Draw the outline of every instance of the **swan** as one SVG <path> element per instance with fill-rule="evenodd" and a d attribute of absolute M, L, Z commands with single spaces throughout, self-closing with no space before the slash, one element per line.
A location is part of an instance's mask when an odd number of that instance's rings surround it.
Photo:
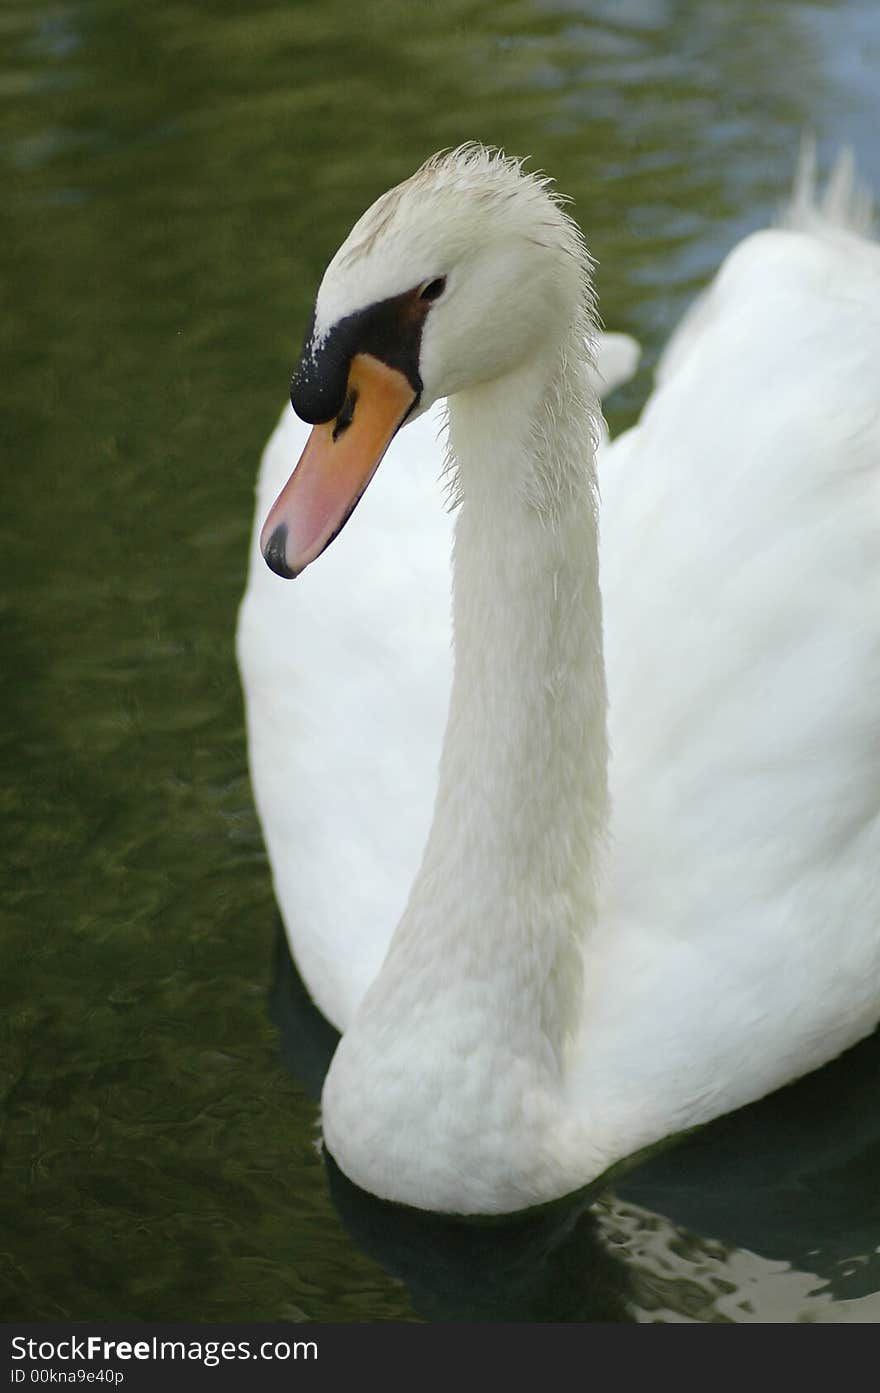
<path fill-rule="evenodd" d="M 638 425 L 601 451 L 601 553 L 597 456 L 602 426 L 590 346 L 597 331 L 590 262 L 581 234 L 547 179 L 502 154 L 474 145 L 437 156 L 365 212 L 326 269 L 291 390 L 294 407 L 314 428 L 290 481 L 298 428 L 286 412 L 264 456 L 238 644 L 255 796 L 291 947 L 317 1004 L 343 1033 L 322 1090 L 323 1142 L 350 1180 L 385 1199 L 452 1214 L 510 1213 L 572 1193 L 652 1146 L 755 1099 L 828 1061 L 874 1029 L 880 1017 L 880 735 L 874 697 L 880 682 L 880 421 L 875 365 L 880 351 L 880 248 L 869 238 L 867 203 L 845 161 L 820 201 L 807 161 L 784 225 L 753 234 L 735 248 L 669 343 Z M 446 511 L 436 479 L 440 413 L 445 427 Z M 446 667 L 450 550 L 454 667 Z"/>

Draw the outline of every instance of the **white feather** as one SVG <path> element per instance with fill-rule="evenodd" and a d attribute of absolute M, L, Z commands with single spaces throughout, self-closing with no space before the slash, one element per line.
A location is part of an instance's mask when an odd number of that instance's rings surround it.
<path fill-rule="evenodd" d="M 581 347 L 592 304 L 576 287 L 589 264 L 559 203 L 518 165 L 472 147 L 431 164 L 365 216 L 328 270 L 317 302 L 335 316 L 442 272 L 460 277 L 448 306 L 433 314 L 424 354 L 429 402 L 452 382 L 450 444 L 462 506 L 457 519 L 442 507 L 440 402 L 399 434 L 342 538 L 292 586 L 268 572 L 255 544 L 238 634 L 255 794 L 290 943 L 318 1006 L 346 1033 L 324 1090 L 329 1149 L 352 1178 L 386 1197 L 456 1213 L 512 1210 L 575 1189 L 642 1147 L 754 1099 L 829 1059 L 870 1031 L 880 1016 L 880 740 L 875 695 L 880 686 L 880 404 L 880 250 L 866 238 L 866 200 L 845 165 L 821 200 L 805 163 L 787 226 L 753 235 L 735 249 L 669 344 L 641 421 L 601 455 L 601 598 L 598 586 L 593 463 L 598 380 Z M 264 454 L 255 530 L 296 461 L 307 432 L 287 410 Z M 450 702 L 450 554 L 455 529 L 455 683 Z M 554 331 L 540 317 L 567 294 Z M 616 379 L 613 342 L 604 375 Z"/>

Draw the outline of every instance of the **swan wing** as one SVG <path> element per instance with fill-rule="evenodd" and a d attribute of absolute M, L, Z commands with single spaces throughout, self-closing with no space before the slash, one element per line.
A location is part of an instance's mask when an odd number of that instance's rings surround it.
<path fill-rule="evenodd" d="M 452 518 L 443 508 L 439 475 L 443 462 L 441 410 L 431 410 L 398 435 L 346 528 L 344 539 L 295 581 L 284 581 L 268 570 L 258 548 L 259 525 L 295 465 L 310 430 L 287 408 L 266 448 L 261 466 L 247 590 L 239 619 L 238 654 L 246 700 L 251 777 L 281 912 L 301 973 L 321 1011 L 342 1029 L 379 967 L 417 866 L 429 823 L 451 678 L 449 601 Z"/>
<path fill-rule="evenodd" d="M 880 346 L 880 248 L 854 230 L 820 221 L 811 227 L 760 231 L 736 247 L 680 332 L 638 425 L 610 446 L 604 457 L 601 561 L 612 756 L 613 825 L 607 913 L 590 951 L 597 1000 L 590 1024 L 603 1048 L 584 1047 L 591 1097 L 601 1092 L 601 1077 L 633 1081 L 633 1098 L 646 1096 L 645 1072 L 657 1068 L 658 1106 L 674 1121 L 676 1078 L 687 1080 L 678 1114 L 688 1122 L 730 1108 L 820 1064 L 869 1031 L 877 1021 L 880 972 L 880 741 L 876 705 L 880 674 L 880 407 L 876 370 Z M 607 1019 L 611 1001 L 622 1028 Z M 638 1021 L 651 1021 L 648 1040 Z"/>

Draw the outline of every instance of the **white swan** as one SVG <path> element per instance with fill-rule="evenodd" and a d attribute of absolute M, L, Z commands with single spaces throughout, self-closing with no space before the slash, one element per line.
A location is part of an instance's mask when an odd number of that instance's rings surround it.
<path fill-rule="evenodd" d="M 598 411 L 583 344 L 591 323 L 588 262 L 577 230 L 543 180 L 475 146 L 435 159 L 366 212 L 326 270 L 293 396 L 319 426 L 292 483 L 268 509 L 292 464 L 293 417 L 285 416 L 265 455 L 256 516 L 275 568 L 298 572 L 337 530 L 406 410 L 426 412 L 398 436 L 340 542 L 293 586 L 269 573 L 256 548 L 238 632 L 255 792 L 290 942 L 318 1004 L 345 1032 L 324 1085 L 323 1122 L 326 1145 L 351 1179 L 387 1199 L 458 1213 L 512 1211 L 574 1190 L 646 1146 L 749 1101 L 826 1061 L 872 1030 L 880 1016 L 880 731 L 875 702 L 880 683 L 880 251 L 864 234 L 863 207 L 843 173 L 823 210 L 803 191 L 786 229 L 759 233 L 740 244 L 671 342 L 643 419 L 602 457 L 602 596 L 599 591 L 595 464 Z M 443 741 L 446 568 L 452 523 L 435 496 L 435 401 L 449 397 L 449 471 L 455 496 L 454 591 L 455 672 Z M 422 758 L 408 732 L 427 732 Z"/>

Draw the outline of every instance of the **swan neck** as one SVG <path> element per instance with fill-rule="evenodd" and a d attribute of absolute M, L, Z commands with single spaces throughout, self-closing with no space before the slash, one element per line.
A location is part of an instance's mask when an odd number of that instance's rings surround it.
<path fill-rule="evenodd" d="M 515 1014 L 520 1038 L 533 1030 L 559 1063 L 580 1018 L 583 939 L 595 917 L 596 884 L 607 816 L 606 694 L 602 653 L 593 432 L 596 412 L 582 337 L 533 360 L 519 375 L 463 393 L 450 401 L 450 440 L 462 498 L 455 536 L 453 574 L 454 677 L 433 821 L 424 858 L 399 932 L 404 939 L 431 926 L 430 953 L 442 955 L 444 972 L 483 977 L 504 1000 L 505 1019 Z"/>
<path fill-rule="evenodd" d="M 450 402 L 450 441 L 462 499 L 456 529 L 453 571 L 454 675 L 433 819 L 420 868 L 383 966 L 336 1051 L 323 1091 L 323 1123 L 327 1146 L 352 1179 L 386 1197 L 456 1213 L 519 1209 L 577 1188 L 586 1171 L 597 1175 L 605 1163 L 592 1134 L 571 1116 L 567 1092 L 583 1001 L 583 946 L 593 924 L 606 822 L 606 736 L 590 397 L 583 351 L 574 344 L 553 362 L 536 362 L 520 379 L 479 388 Z"/>

